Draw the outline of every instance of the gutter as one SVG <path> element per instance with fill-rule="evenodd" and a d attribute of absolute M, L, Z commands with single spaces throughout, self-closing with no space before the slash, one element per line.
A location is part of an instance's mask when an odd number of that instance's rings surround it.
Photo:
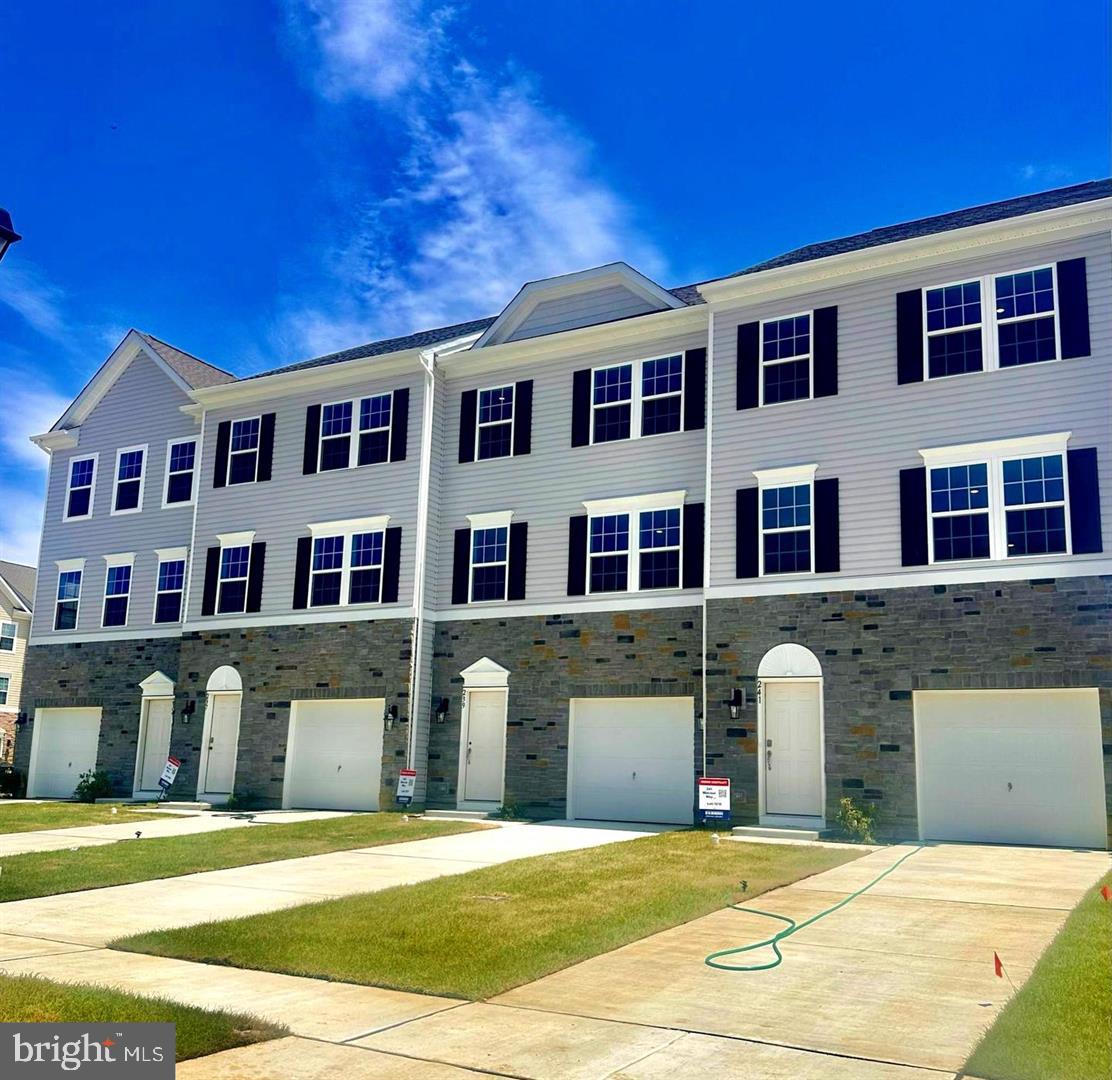
<path fill-rule="evenodd" d="M 702 758 L 701 775 L 706 776 L 708 756 L 707 737 L 708 707 L 707 672 L 708 629 L 707 622 L 707 592 L 710 587 L 712 520 L 713 515 L 712 482 L 713 473 L 712 465 L 714 401 L 714 350 L 715 312 L 712 308 L 708 318 L 705 447 L 705 481 L 704 500 L 705 510 L 704 533 L 702 606 L 701 698 Z"/>

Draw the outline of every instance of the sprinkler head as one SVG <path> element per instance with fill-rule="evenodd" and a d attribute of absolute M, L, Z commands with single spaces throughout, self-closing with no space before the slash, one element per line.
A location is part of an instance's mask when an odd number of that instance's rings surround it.
<path fill-rule="evenodd" d="M 712 845 L 718 845 L 720 842 L 720 836 L 716 833 L 712 833 L 710 838 Z"/>
<path fill-rule="evenodd" d="M 110 811 L 112 815 L 116 815 L 118 812 L 118 808 L 114 806 L 113 806 Z"/>

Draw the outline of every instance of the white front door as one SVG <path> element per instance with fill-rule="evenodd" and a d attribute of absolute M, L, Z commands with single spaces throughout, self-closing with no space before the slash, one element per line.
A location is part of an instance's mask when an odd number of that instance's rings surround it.
<path fill-rule="evenodd" d="M 144 704 L 145 715 L 143 720 L 139 754 L 139 764 L 136 791 L 158 791 L 158 782 L 164 769 L 169 752 L 172 722 L 173 702 L 171 698 L 149 698 Z"/>
<path fill-rule="evenodd" d="M 32 739 L 27 793 L 29 797 L 72 798 L 81 774 L 96 767 L 101 716 L 100 707 L 80 708 L 41 708 L 36 710 Z"/>
<path fill-rule="evenodd" d="M 467 720 L 464 745 L 460 749 L 464 757 L 460 799 L 466 802 L 500 802 L 502 798 L 505 745 L 507 692 L 500 690 L 473 690 L 467 692 Z"/>
<path fill-rule="evenodd" d="M 761 684 L 764 702 L 764 742 L 762 763 L 764 771 L 765 813 L 820 817 L 823 811 L 822 794 L 820 687 L 819 682 L 788 679 L 780 681 L 766 680 Z"/>
<path fill-rule="evenodd" d="M 205 794 L 230 794 L 233 790 L 238 743 L 241 697 L 240 693 L 212 693 L 209 697 L 209 735 L 206 749 L 204 789 Z"/>

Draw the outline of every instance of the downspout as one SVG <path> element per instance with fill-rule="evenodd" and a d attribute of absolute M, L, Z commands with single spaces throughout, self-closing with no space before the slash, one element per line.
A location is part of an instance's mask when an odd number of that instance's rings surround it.
<path fill-rule="evenodd" d="M 181 620 L 182 632 L 179 642 L 184 636 L 185 626 L 189 619 L 189 605 L 195 565 L 197 516 L 199 508 L 202 478 L 205 474 L 203 468 L 203 459 L 207 413 L 207 408 L 202 409 L 198 446 L 199 450 L 196 456 L 194 474 L 193 508 L 190 539 L 187 555 L 188 564 L 182 606 Z"/>
<path fill-rule="evenodd" d="M 711 547 L 713 506 L 712 495 L 712 461 L 714 402 L 713 394 L 714 378 L 714 341 L 715 313 L 713 308 L 708 315 L 706 420 L 705 435 L 705 513 L 703 569 L 702 616 L 702 681 L 702 775 L 707 776 L 707 736 L 708 714 L 707 669 L 708 633 L 707 591 L 711 582 Z"/>

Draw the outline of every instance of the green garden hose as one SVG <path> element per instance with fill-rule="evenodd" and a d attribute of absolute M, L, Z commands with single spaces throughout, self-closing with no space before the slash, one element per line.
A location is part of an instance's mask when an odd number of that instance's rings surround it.
<path fill-rule="evenodd" d="M 780 965 L 784 959 L 778 943 L 799 931 L 840 909 L 870 889 L 894 871 L 911 856 L 922 850 L 921 844 L 904 855 L 892 865 L 867 884 L 844 898 L 836 904 L 799 923 L 787 916 L 734 904 L 728 905 L 732 909 L 746 913 L 764 916 L 788 924 L 787 928 L 764 940 L 748 945 L 716 951 L 706 957 L 704 963 L 711 968 L 736 972 L 754 972 L 772 969 Z M 767 963 L 747 965 L 722 964 L 722 958 L 756 950 L 772 946 L 775 958 Z"/>

